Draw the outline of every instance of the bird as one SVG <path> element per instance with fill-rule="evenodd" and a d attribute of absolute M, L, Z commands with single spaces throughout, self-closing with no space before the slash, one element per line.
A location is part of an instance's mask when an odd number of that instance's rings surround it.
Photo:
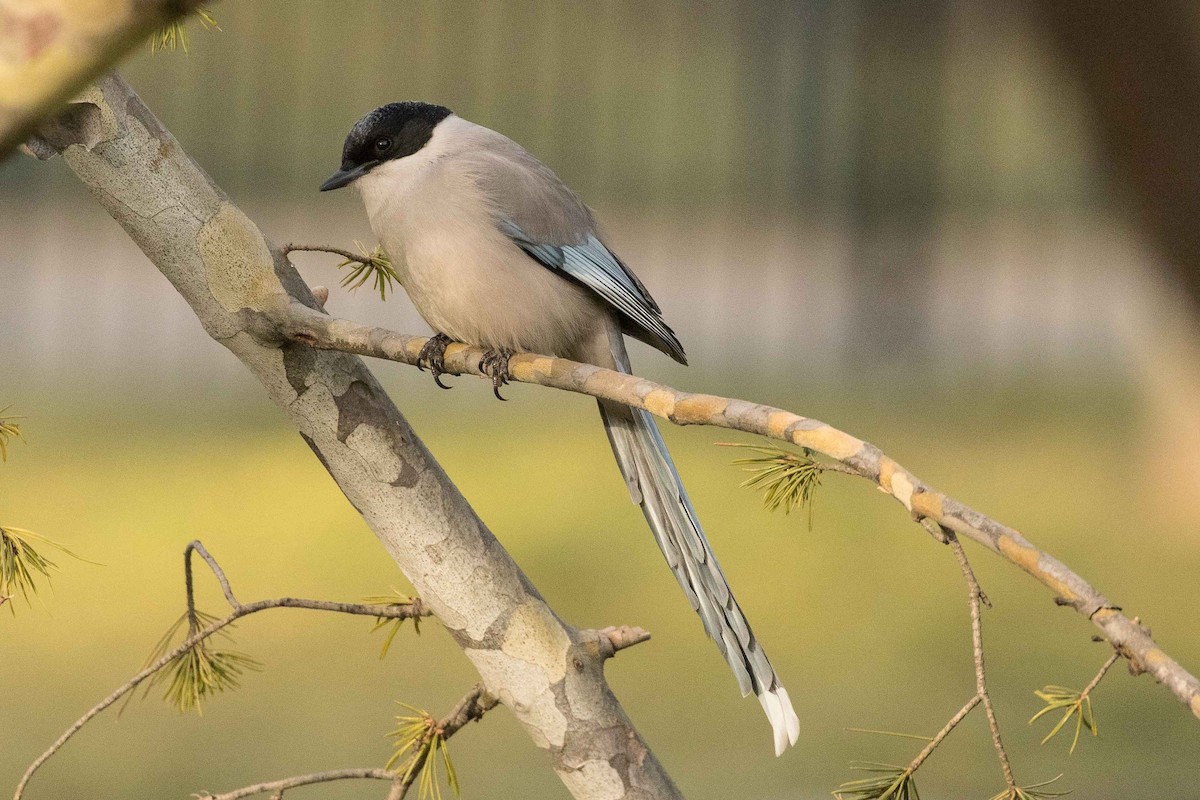
<path fill-rule="evenodd" d="M 422 350 L 417 365 L 427 367 L 440 387 L 446 346 L 455 341 L 484 348 L 481 370 L 491 378 L 496 397 L 509 377 L 508 360 L 519 351 L 562 357 L 632 374 L 624 336 L 639 339 L 685 365 L 686 352 L 644 284 L 607 244 L 591 210 L 552 170 L 511 139 L 436 104 L 408 101 L 383 105 L 357 120 L 343 142 L 340 167 L 319 187 L 324 192 L 353 184 L 359 191 L 371 226 L 415 308 L 435 333 Z M 798 739 L 799 722 L 788 695 L 739 606 L 718 563 L 657 426 L 649 412 L 600 399 L 599 408 L 607 436 L 633 502 L 638 504 L 672 572 L 736 677 L 743 697 L 753 691 L 771 722 L 776 756 Z"/>

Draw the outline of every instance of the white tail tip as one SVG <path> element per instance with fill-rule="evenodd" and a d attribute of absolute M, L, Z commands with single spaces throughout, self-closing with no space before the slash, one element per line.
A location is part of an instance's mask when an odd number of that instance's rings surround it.
<path fill-rule="evenodd" d="M 773 730 L 775 753 L 777 757 L 783 754 L 787 747 L 795 744 L 798 739 L 799 729 L 799 720 L 795 713 L 787 691 L 782 686 L 778 686 L 774 689 L 759 695 L 758 698 L 771 723 Z"/>

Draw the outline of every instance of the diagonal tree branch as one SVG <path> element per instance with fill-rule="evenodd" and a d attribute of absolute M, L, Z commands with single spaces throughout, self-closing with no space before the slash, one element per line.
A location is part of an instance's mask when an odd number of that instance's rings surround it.
<path fill-rule="evenodd" d="M 201 0 L 93 0 L 86 2 L 62 2 L 58 0 L 0 0 L 0 89 L 0 160 L 31 134 L 41 120 L 71 99 L 79 90 L 154 31 L 182 17 L 200 5 Z M 73 111 L 85 116 L 91 112 L 77 106 Z M 70 117 L 74 123 L 86 124 L 86 119 Z"/>
<path fill-rule="evenodd" d="M 185 298 L 208 334 L 231 351 L 247 367 L 289 419 L 480 674 L 488 691 L 512 711 L 536 744 L 547 752 L 556 772 L 577 800 L 668 799 L 682 796 L 624 712 L 604 680 L 600 633 L 567 626 L 554 612 L 462 496 L 361 361 L 348 354 L 316 350 L 281 337 L 270 315 L 295 303 L 316 309 L 314 295 L 280 252 L 191 159 L 124 81 L 112 74 L 90 89 L 76 104 L 89 107 L 84 124 L 65 129 L 48 126 L 43 142 L 56 142 L 70 168 Z"/>
<path fill-rule="evenodd" d="M 516 354 L 509 362 L 513 380 L 584 394 L 641 408 L 679 425 L 710 425 L 765 436 L 816 451 L 875 484 L 899 501 L 917 520 L 927 520 L 980 544 L 1024 570 L 1053 592 L 1057 603 L 1070 606 L 1100 628 L 1106 638 L 1127 658 L 1134 673 L 1149 672 L 1200 718 L 1200 682 L 1159 647 L 1146 627 L 1129 618 L 1088 582 L 1050 554 L 1036 547 L 1017 531 L 936 490 L 882 452 L 879 448 L 822 422 L 773 407 L 733 398 L 684 392 L 646 379 L 566 359 L 533 354 Z M 407 335 L 330 316 L 297 303 L 273 307 L 270 318 L 284 336 L 309 346 L 386 359 L 415 366 L 426 337 Z M 446 350 L 445 365 L 447 372 L 482 375 L 479 366 L 484 350 L 453 343 Z"/>

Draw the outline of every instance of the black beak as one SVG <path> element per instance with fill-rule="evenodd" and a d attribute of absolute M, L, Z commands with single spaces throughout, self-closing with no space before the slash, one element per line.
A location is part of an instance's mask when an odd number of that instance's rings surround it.
<path fill-rule="evenodd" d="M 380 162 L 376 161 L 370 161 L 349 169 L 343 168 L 338 170 L 332 175 L 320 186 L 319 190 L 323 192 L 340 188 L 345 186 L 353 182 L 364 175 Z"/>

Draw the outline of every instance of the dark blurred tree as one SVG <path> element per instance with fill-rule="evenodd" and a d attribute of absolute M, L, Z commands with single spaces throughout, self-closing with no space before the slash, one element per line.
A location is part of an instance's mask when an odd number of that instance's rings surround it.
<path fill-rule="evenodd" d="M 1093 112 L 1095 128 L 1114 187 L 1131 201 L 1143 228 L 1194 303 L 1200 304 L 1200 6 L 1192 0 L 1143 0 L 1134 4 L 1109 0 L 1028 0 L 1031 8 L 1078 79 Z"/>

